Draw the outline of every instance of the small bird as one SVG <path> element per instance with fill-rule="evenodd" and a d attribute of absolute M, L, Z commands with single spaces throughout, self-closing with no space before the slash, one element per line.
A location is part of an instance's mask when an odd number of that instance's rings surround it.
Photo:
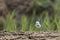
<path fill-rule="evenodd" d="M 36 21 L 35 26 L 36 28 L 40 28 L 41 26 L 40 22 L 38 21 Z"/>

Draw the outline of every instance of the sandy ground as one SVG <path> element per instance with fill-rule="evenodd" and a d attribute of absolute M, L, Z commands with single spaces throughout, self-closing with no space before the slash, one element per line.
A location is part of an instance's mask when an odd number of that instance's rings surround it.
<path fill-rule="evenodd" d="M 0 40 L 60 40 L 60 33 L 58 32 L 0 32 Z"/>

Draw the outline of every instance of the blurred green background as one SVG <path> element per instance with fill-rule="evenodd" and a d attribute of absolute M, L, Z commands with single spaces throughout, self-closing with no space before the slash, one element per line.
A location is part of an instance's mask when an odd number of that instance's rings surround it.
<path fill-rule="evenodd" d="M 38 6 L 48 7 L 49 4 L 52 5 L 54 9 L 54 13 L 53 13 L 54 15 L 53 15 L 49 17 L 48 12 L 47 11 L 43 11 L 39 18 L 40 18 L 41 27 L 40 28 L 35 27 L 34 23 L 33 22 L 35 15 L 36 12 L 35 12 L 36 10 L 33 10 L 32 14 L 33 14 L 32 17 L 30 21 L 31 21 L 30 25 L 28 25 L 29 23 L 28 17 L 26 15 L 22 15 L 22 18 L 21 18 L 21 24 L 22 24 L 21 28 L 20 27 L 17 29 L 17 27 L 16 27 L 16 20 L 15 19 L 13 19 L 13 17 L 15 12 L 15 9 L 12 11 L 11 15 L 8 15 L 8 17 L 6 18 L 6 21 L 4 21 L 4 27 L 3 30 L 5 30 L 5 31 L 10 31 L 11 32 L 11 31 L 56 31 L 57 30 L 57 31 L 60 31 L 60 0 L 55 0 L 55 3 L 53 3 L 48 0 L 34 0 L 35 3 L 34 4 L 37 8 Z M 0 23 L 3 23 L 2 20 L 4 20 L 4 19 L 0 20 Z M 52 22 L 49 21 L 52 20 Z M 47 1 L 49 1 L 48 3 Z M 53 17 L 55 17 L 53 18 Z M 49 3 L 50 2 L 50 3 Z M 44 16 L 44 17 L 43 16 Z"/>

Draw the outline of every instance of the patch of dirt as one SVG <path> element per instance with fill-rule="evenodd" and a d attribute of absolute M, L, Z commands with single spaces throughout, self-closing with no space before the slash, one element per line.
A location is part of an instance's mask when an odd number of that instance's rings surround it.
<path fill-rule="evenodd" d="M 0 32 L 0 40 L 60 40 L 60 33 L 58 32 Z"/>

